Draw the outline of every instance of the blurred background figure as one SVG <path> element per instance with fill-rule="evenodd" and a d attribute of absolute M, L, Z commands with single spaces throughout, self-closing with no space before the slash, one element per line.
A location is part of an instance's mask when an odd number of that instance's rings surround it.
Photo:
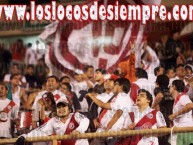
<path fill-rule="evenodd" d="M 12 58 L 12 56 L 9 50 L 5 49 L 4 43 L 0 43 L 0 81 L 2 81 L 5 74 L 7 74 L 9 71 L 10 65 Z"/>
<path fill-rule="evenodd" d="M 37 85 L 37 78 L 35 73 L 35 69 L 33 65 L 27 65 L 25 76 L 27 84 L 26 86 L 26 90 L 30 93 L 31 91 L 32 93 L 35 88 L 36 90 Z"/>
<path fill-rule="evenodd" d="M 23 68 L 23 63 L 25 58 L 26 52 L 26 48 L 24 44 L 23 45 L 23 40 L 19 39 L 16 41 L 16 42 L 11 45 L 10 50 L 10 51 L 12 55 L 12 63 L 18 63 L 21 68 Z"/>

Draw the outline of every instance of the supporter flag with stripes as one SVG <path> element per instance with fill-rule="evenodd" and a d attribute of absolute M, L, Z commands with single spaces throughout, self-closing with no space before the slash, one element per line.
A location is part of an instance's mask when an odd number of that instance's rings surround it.
<path fill-rule="evenodd" d="M 91 65 L 95 68 L 102 68 L 106 69 L 111 74 L 117 67 L 118 63 L 128 58 L 130 51 L 130 47 L 129 42 L 135 41 L 137 48 L 141 45 L 144 38 L 147 32 L 146 26 L 142 24 L 138 21 L 133 22 L 123 21 L 111 21 L 105 20 L 103 21 L 78 21 L 74 22 L 70 21 L 64 22 L 59 22 L 57 21 L 47 26 L 44 32 L 40 36 L 40 38 L 49 42 L 49 48 L 48 52 L 45 57 L 45 60 L 48 66 L 52 70 L 54 70 L 53 74 L 58 70 L 66 74 L 82 73 L 83 68 L 87 65 Z M 120 0 L 119 4 L 156 4 L 160 4 L 161 0 Z M 115 0 L 98 0 L 98 5 L 102 4 L 106 5 L 111 4 L 115 4 Z M 87 2 L 88 5 L 92 5 L 94 1 L 89 1 L 91 2 Z"/>

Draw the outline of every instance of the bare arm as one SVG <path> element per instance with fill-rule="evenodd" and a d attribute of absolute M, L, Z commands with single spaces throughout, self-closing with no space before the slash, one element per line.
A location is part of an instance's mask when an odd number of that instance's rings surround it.
<path fill-rule="evenodd" d="M 117 121 L 121 116 L 123 113 L 123 111 L 121 110 L 117 110 L 113 117 L 108 124 L 106 130 L 107 131 L 112 128 L 112 127 Z"/>
<path fill-rule="evenodd" d="M 38 99 L 38 102 L 41 106 L 40 115 L 40 119 L 43 120 L 45 119 L 45 105 L 43 101 L 42 100 L 41 98 L 39 101 Z"/>
<path fill-rule="evenodd" d="M 26 63 L 29 64 L 29 59 L 31 56 L 28 52 L 26 58 Z"/>
<path fill-rule="evenodd" d="M 93 85 L 89 80 L 86 74 L 84 74 L 82 75 L 83 81 L 84 79 L 86 83 L 88 87 L 89 88 L 93 88 L 94 86 Z"/>
<path fill-rule="evenodd" d="M 159 104 L 163 98 L 164 97 L 162 93 L 158 93 L 155 98 L 153 103 L 152 106 L 153 109 L 156 109 L 157 105 L 159 105 Z"/>
<path fill-rule="evenodd" d="M 88 88 L 93 88 L 93 86 L 91 82 L 88 81 L 90 80 L 86 80 L 86 81 Z"/>
<path fill-rule="evenodd" d="M 31 108 L 36 96 L 37 96 L 38 92 L 37 92 L 30 94 L 27 100 L 26 105 L 26 109 L 31 109 Z"/>
<path fill-rule="evenodd" d="M 171 121 L 175 119 L 176 117 L 186 113 L 192 110 L 193 108 L 193 103 L 189 103 L 185 105 L 182 109 L 175 113 L 169 116 L 169 118 Z"/>
<path fill-rule="evenodd" d="M 20 92 L 20 98 L 23 99 L 24 103 L 28 102 L 27 101 L 27 95 L 24 89 L 22 88 Z"/>
<path fill-rule="evenodd" d="M 92 93 L 88 93 L 87 96 L 91 98 L 93 102 L 97 104 L 99 107 L 107 109 L 111 109 L 111 103 L 105 103 L 101 101 L 96 98 L 97 94 Z"/>

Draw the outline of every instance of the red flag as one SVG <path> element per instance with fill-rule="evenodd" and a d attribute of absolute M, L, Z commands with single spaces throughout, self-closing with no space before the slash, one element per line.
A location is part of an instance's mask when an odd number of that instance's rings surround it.
<path fill-rule="evenodd" d="M 67 74 L 73 74 L 73 72 L 82 73 L 82 69 L 87 65 L 92 65 L 96 68 L 102 68 L 108 70 L 109 73 L 112 73 L 117 67 L 120 62 L 128 58 L 130 51 L 129 41 L 130 42 L 135 40 L 139 47 L 142 43 L 145 32 L 145 25 L 142 25 L 141 22 L 113 21 L 106 21 L 85 22 L 81 21 L 73 22 L 65 22 L 55 23 L 54 28 L 55 32 L 50 32 L 50 34 L 43 32 L 44 33 L 42 38 L 49 38 L 50 35 L 54 35 L 53 43 L 50 46 L 49 51 L 45 58 L 46 58 L 46 62 L 50 68 L 54 68 L 63 72 Z M 148 1 L 144 0 L 122 0 L 118 2 L 121 4 L 159 4 L 161 0 L 152 0 Z M 113 4 L 116 2 L 111 0 L 106 0 L 107 4 Z M 104 3 L 104 0 L 99 0 L 98 3 Z M 91 2 L 86 3 L 91 5 Z"/>

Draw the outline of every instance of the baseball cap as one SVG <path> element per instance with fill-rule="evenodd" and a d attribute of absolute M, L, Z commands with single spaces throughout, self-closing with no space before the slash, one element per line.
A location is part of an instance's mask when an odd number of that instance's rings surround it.
<path fill-rule="evenodd" d="M 57 107 L 61 105 L 68 106 L 70 107 L 70 103 L 66 100 L 65 99 L 61 99 L 59 100 L 58 100 L 56 104 L 57 106 Z"/>

